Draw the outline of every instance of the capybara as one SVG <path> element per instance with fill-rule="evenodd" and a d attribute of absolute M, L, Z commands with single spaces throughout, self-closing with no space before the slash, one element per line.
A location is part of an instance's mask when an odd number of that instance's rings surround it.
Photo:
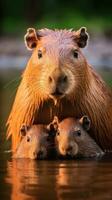
<path fill-rule="evenodd" d="M 17 148 L 13 156 L 15 158 L 23 158 L 38 159 L 42 159 L 47 157 L 47 150 L 48 146 L 47 142 L 48 134 L 46 130 L 47 130 L 44 125 L 35 125 L 29 126 L 23 125 L 20 131 L 22 138 L 20 143 L 19 143 Z"/>
<path fill-rule="evenodd" d="M 81 50 L 82 47 L 83 49 L 86 45 L 88 40 L 88 33 L 86 32 L 86 28 L 82 27 L 78 31 L 70 30 L 54 30 L 46 29 L 36 30 L 32 28 L 29 28 L 25 37 L 25 43 L 28 49 L 33 51 L 32 55 L 22 76 L 22 80 L 18 89 L 14 103 L 9 117 L 7 123 L 8 127 L 7 136 L 8 139 L 12 135 L 12 149 L 15 149 L 19 143 L 21 138 L 19 134 L 20 127 L 24 124 L 30 125 L 35 124 L 49 124 L 53 119 L 56 114 L 60 120 L 69 117 L 79 118 L 84 115 L 87 114 L 91 120 L 91 126 L 90 133 L 103 150 L 105 149 L 112 150 L 112 95 L 110 91 L 106 85 L 97 73 L 92 68 L 88 63 Z"/>
<path fill-rule="evenodd" d="M 58 123 L 58 127 L 56 137 L 57 148 L 58 154 L 62 155 L 63 156 L 78 157 L 82 157 L 86 158 L 102 156 L 103 155 L 103 151 L 101 149 L 94 140 L 94 139 L 90 137 L 90 136 L 87 132 L 90 128 L 90 121 L 88 117 L 87 116 L 83 116 L 83 117 L 78 120 L 77 120 L 73 118 L 67 118 Z"/>

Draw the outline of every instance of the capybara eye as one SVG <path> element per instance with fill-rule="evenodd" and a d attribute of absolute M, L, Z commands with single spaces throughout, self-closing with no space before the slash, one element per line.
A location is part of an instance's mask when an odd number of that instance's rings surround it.
<path fill-rule="evenodd" d="M 27 137 L 27 142 L 30 142 L 31 140 L 31 139 L 28 135 Z"/>
<path fill-rule="evenodd" d="M 80 136 L 81 136 L 81 130 L 77 130 L 75 133 L 75 135 Z"/>
<path fill-rule="evenodd" d="M 59 131 L 58 133 L 57 131 L 57 135 L 60 135 Z"/>
<path fill-rule="evenodd" d="M 42 58 L 42 51 L 40 50 L 38 50 L 38 57 L 39 59 Z"/>
<path fill-rule="evenodd" d="M 76 50 L 74 50 L 73 53 L 74 58 L 78 58 L 78 51 Z"/>

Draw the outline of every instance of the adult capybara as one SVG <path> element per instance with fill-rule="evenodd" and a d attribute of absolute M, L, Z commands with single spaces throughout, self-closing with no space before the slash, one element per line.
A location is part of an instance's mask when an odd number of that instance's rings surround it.
<path fill-rule="evenodd" d="M 33 50 L 32 55 L 22 76 L 22 80 L 18 89 L 14 103 L 7 123 L 8 127 L 8 132 L 7 137 L 12 136 L 12 147 L 14 150 L 17 146 L 21 138 L 19 134 L 19 131 L 22 124 L 30 125 L 39 123 L 44 124 L 48 124 L 52 121 L 54 116 L 57 115 L 60 120 L 62 120 L 67 117 L 79 118 L 84 115 L 87 114 L 91 120 L 91 127 L 90 131 L 91 135 L 103 149 L 108 149 L 112 150 L 112 96 L 109 90 L 103 81 L 92 68 L 88 63 L 81 50 L 81 48 L 85 47 L 87 43 L 88 37 L 86 30 L 86 28 L 82 28 L 77 31 L 69 30 L 54 30 L 46 29 L 36 30 L 32 28 L 29 28 L 25 37 L 25 42 L 28 49 Z"/>
<path fill-rule="evenodd" d="M 38 159 L 42 159 L 47 157 L 48 141 L 47 143 L 48 134 L 46 130 L 47 130 L 45 126 L 43 125 L 33 125 L 29 127 L 24 125 L 23 125 L 20 131 L 22 138 L 21 142 L 19 143 L 17 148 L 15 152 L 14 153 L 13 157 L 16 158 L 23 158 Z"/>
<path fill-rule="evenodd" d="M 78 157 L 82 157 L 86 158 L 102 156 L 103 155 L 103 151 L 101 149 L 94 140 L 94 139 L 90 137 L 90 136 L 87 132 L 90 128 L 90 121 L 88 117 L 87 116 L 83 116 L 81 119 L 77 120 L 76 120 L 73 118 L 67 118 L 63 120 L 60 123 L 56 122 L 58 123 L 58 127 L 56 136 L 57 150 L 58 154 L 63 156 Z"/>

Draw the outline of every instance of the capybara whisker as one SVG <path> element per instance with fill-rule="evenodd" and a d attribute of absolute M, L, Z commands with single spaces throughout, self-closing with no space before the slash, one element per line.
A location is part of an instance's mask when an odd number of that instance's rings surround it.
<path fill-rule="evenodd" d="M 7 83 L 4 85 L 4 89 L 8 88 L 10 85 L 16 83 L 17 84 L 16 87 L 18 86 L 19 80 L 22 78 L 18 77 L 20 78 L 17 77 L 11 80 Z"/>

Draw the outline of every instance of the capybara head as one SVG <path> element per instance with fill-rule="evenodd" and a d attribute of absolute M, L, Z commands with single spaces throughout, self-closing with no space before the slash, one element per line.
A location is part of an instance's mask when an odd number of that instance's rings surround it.
<path fill-rule="evenodd" d="M 47 139 L 48 135 L 47 130 L 45 125 L 33 125 L 29 127 L 30 126 L 23 125 L 23 126 L 20 131 L 20 133 L 22 137 L 22 139 L 19 145 L 18 146 L 16 151 L 14 155 L 14 158 L 24 158 L 37 159 L 41 159 L 46 158 L 47 154 Z"/>
<path fill-rule="evenodd" d="M 78 150 L 78 146 L 74 139 L 74 134 L 70 131 L 73 129 L 74 125 L 74 119 L 72 118 L 65 118 L 64 120 L 59 123 L 57 119 L 58 128 L 57 126 L 56 141 L 56 146 L 57 152 L 60 156 L 69 157 L 73 157 L 77 154 Z"/>
<path fill-rule="evenodd" d="M 58 153 L 64 156 L 68 155 L 72 157 L 76 156 L 77 157 L 95 157 L 101 155 L 102 155 L 102 151 L 98 145 L 96 143 L 89 135 L 87 132 L 89 130 L 90 126 L 90 120 L 87 116 L 83 116 L 80 120 L 77 120 L 73 118 L 68 118 L 64 119 L 61 123 L 58 124 L 58 129 L 56 137 Z"/>
<path fill-rule="evenodd" d="M 27 76 L 28 81 L 30 82 L 30 86 L 32 85 L 35 92 L 41 93 L 41 97 L 57 99 L 66 96 L 70 97 L 70 93 L 71 94 L 78 89 L 83 82 L 84 77 L 86 72 L 86 61 L 80 49 L 86 46 L 88 38 L 88 35 L 84 27 L 77 31 L 67 30 L 54 30 L 46 29 L 36 30 L 32 28 L 29 28 L 25 37 L 25 43 L 28 49 L 34 51 L 30 60 L 28 68 L 31 70 L 26 70 Z"/>

